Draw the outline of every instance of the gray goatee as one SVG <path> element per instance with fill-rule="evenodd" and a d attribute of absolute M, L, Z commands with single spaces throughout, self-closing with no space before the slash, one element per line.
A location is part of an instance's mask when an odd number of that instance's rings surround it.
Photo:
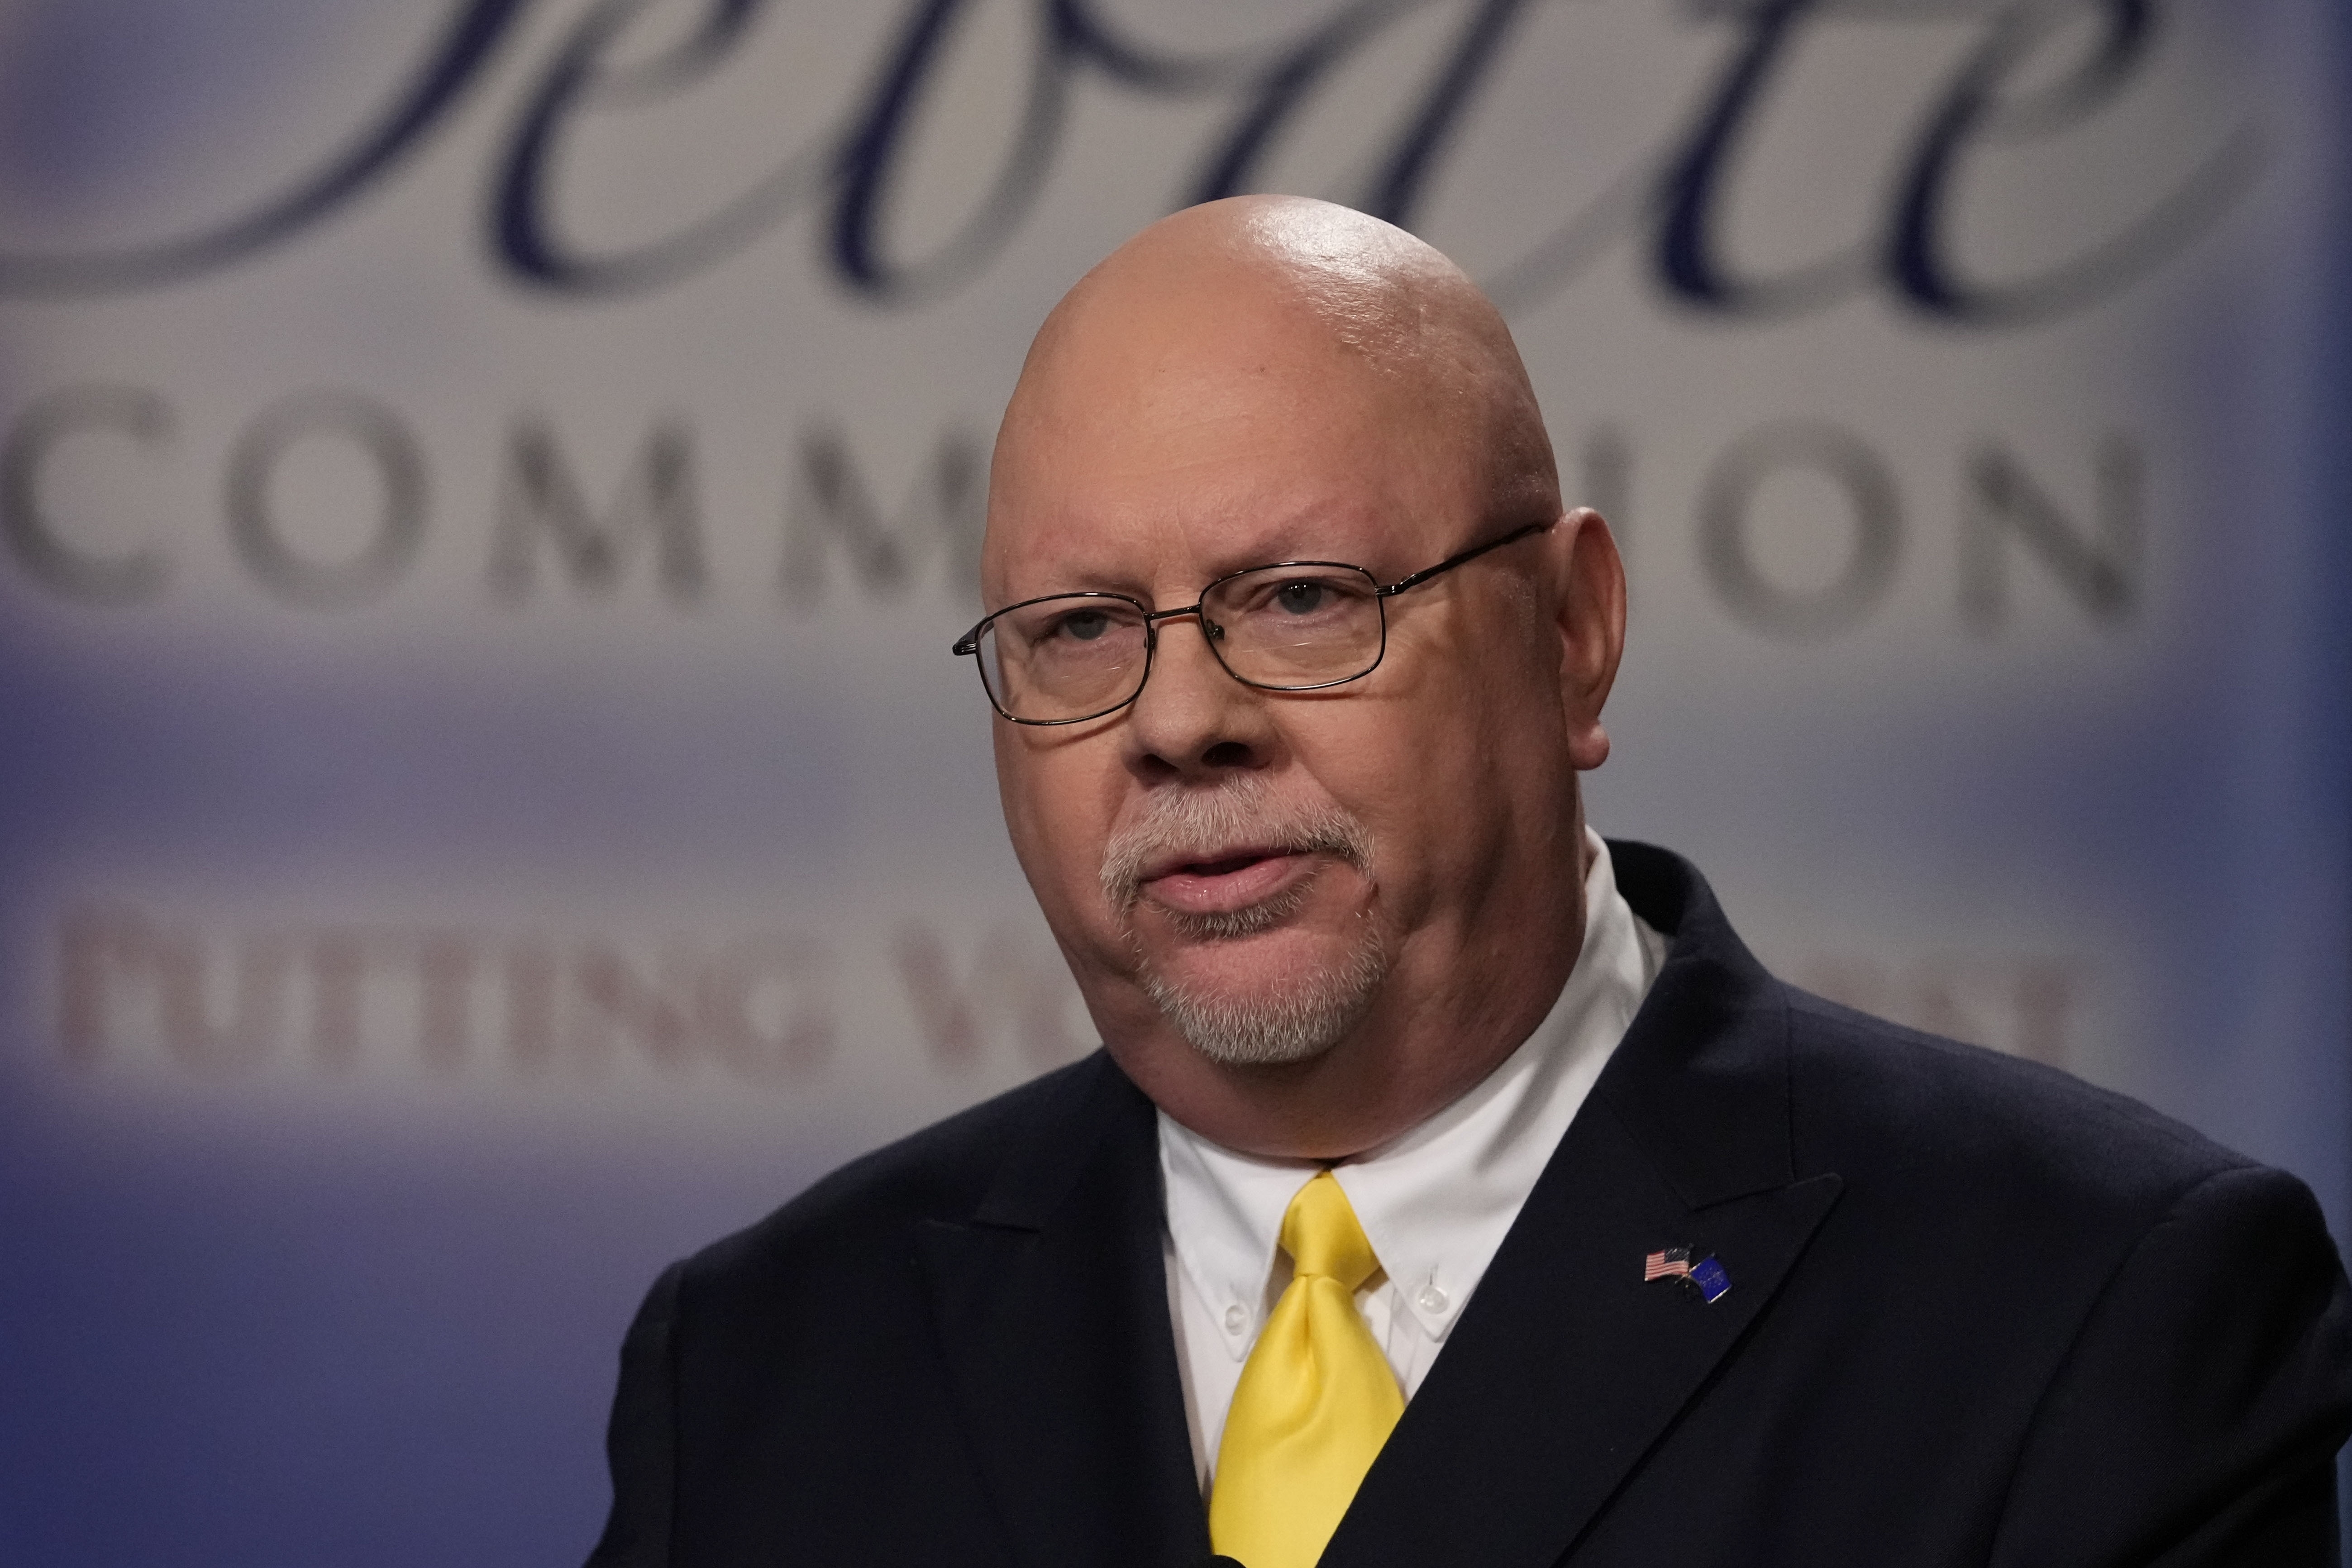
<path fill-rule="evenodd" d="M 1158 973 L 1145 956 L 1142 978 L 1146 993 L 1183 1038 L 1203 1056 L 1223 1065 L 1276 1065 L 1309 1059 L 1330 1048 L 1364 1016 L 1385 975 L 1386 957 L 1375 926 L 1364 920 L 1360 938 L 1344 959 L 1328 968 L 1288 975 L 1271 987 L 1245 994 L 1179 984 Z M 1154 796 L 1140 817 L 1113 836 L 1106 849 L 1100 884 L 1114 910 L 1131 921 L 1144 868 L 1173 857 L 1204 858 L 1236 846 L 1294 853 L 1331 855 L 1369 874 L 1371 837 L 1361 823 L 1334 805 L 1292 805 L 1278 802 L 1260 776 L 1247 773 L 1211 789 L 1169 789 Z M 1243 939 L 1278 925 L 1297 911 L 1308 889 L 1304 884 L 1246 909 L 1202 916 L 1166 910 L 1161 915 L 1183 940 L 1203 942 Z"/>

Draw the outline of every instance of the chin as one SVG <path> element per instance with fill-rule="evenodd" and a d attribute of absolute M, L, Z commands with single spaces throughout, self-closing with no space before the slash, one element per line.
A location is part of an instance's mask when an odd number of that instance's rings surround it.
<path fill-rule="evenodd" d="M 1360 918 L 1339 931 L 1309 931 L 1289 925 L 1220 935 L 1186 934 L 1160 952 L 1139 939 L 1142 987 L 1166 1020 L 1194 1050 L 1221 1066 L 1249 1067 L 1286 1065 L 1321 1057 L 1352 1031 L 1369 1011 L 1387 973 L 1386 953 L 1374 925 Z"/>

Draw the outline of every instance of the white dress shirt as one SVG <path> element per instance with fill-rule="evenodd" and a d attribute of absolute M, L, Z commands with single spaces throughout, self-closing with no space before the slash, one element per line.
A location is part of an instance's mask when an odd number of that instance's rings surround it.
<path fill-rule="evenodd" d="M 1387 1144 L 1332 1168 L 1382 1266 L 1355 1299 L 1409 1401 L 1424 1378 L 1546 1163 L 1643 999 L 1663 962 L 1666 941 L 1637 918 L 1617 889 L 1606 845 L 1588 829 L 1593 858 L 1584 887 L 1586 926 L 1578 959 L 1548 1017 L 1495 1071 L 1459 1099 Z M 1205 1492 L 1228 1410 L 1246 1357 L 1291 1271 L 1276 1243 L 1290 1199 L 1318 1167 L 1314 1162 L 1265 1160 L 1224 1149 L 1160 1113 L 1159 1129 L 1168 1227 L 1165 1242 L 1171 1307 L 1197 1471 Z"/>

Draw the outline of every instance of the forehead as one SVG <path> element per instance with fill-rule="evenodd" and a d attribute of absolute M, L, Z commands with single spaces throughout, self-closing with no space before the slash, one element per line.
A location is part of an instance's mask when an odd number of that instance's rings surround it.
<path fill-rule="evenodd" d="M 1276 560 L 1330 559 L 1363 564 L 1383 578 L 1428 563 L 1420 558 L 1462 531 L 1476 504 L 1472 456 L 1409 374 L 1374 368 L 1347 349 L 1280 321 L 1169 343 L 1109 342 L 1110 353 L 1083 343 L 1023 394 L 1000 437 L 991 483 L 984 588 L 992 604 L 1081 586 L 1139 590 L 1202 584 L 1226 572 Z"/>

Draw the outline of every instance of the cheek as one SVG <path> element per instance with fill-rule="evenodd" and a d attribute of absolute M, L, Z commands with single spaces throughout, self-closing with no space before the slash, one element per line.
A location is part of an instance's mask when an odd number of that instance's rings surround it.
<path fill-rule="evenodd" d="M 1317 710 L 1290 731 L 1294 754 L 1324 793 L 1370 829 L 1375 842 L 1377 868 L 1386 893 L 1394 896 L 1433 858 L 1451 823 L 1476 809 L 1463 792 L 1478 788 L 1477 770 L 1465 754 L 1463 726 L 1416 695 L 1409 699 L 1393 692 L 1368 691 Z"/>
<path fill-rule="evenodd" d="M 1095 748 L 1074 744 L 1049 731 L 1043 741 L 1000 721 L 995 740 L 996 770 L 1007 827 L 1016 855 L 1041 903 L 1054 915 L 1093 901 L 1108 828 L 1100 780 L 1102 763 L 1089 754 Z"/>
<path fill-rule="evenodd" d="M 1476 660 L 1444 658 L 1442 649 L 1420 648 L 1417 664 L 1398 669 L 1396 678 L 1307 714 L 1291 731 L 1298 758 L 1331 796 L 1374 832 L 1384 898 L 1417 900 L 1430 896 L 1439 881 L 1484 876 L 1513 822 L 1527 809 L 1549 809 L 1527 798 L 1553 794 L 1559 767 L 1544 760 L 1562 748 L 1538 682 L 1503 649 Z"/>

